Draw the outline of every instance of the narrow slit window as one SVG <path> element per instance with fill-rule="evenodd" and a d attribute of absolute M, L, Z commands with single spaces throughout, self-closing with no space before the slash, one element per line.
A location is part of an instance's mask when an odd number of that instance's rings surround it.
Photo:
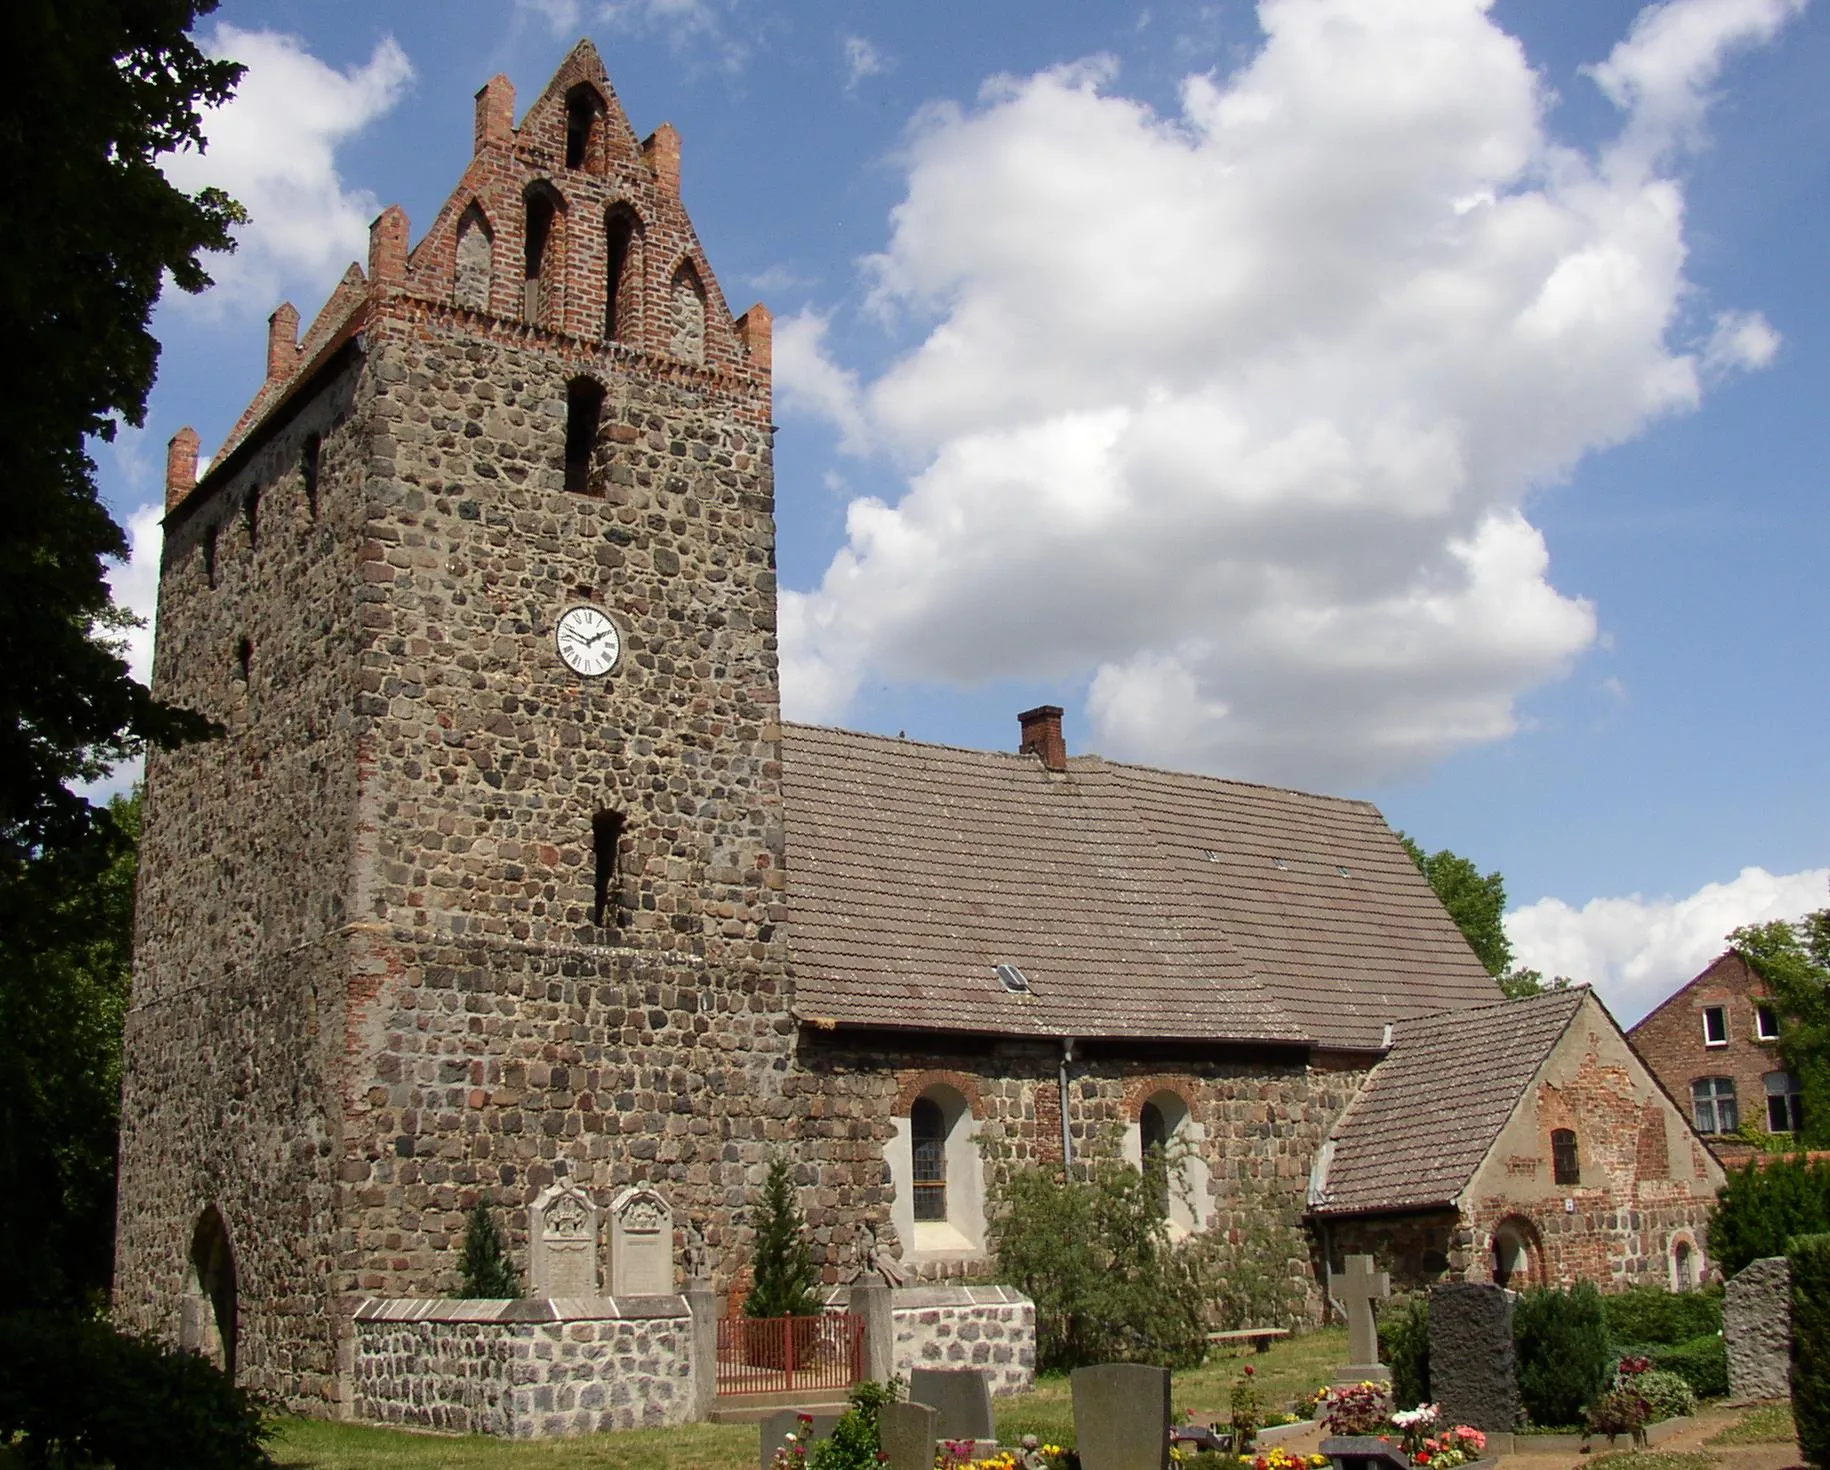
<path fill-rule="evenodd" d="M 258 544 L 259 524 L 260 489 L 256 486 L 249 489 L 244 498 L 242 506 L 248 544 L 250 551 L 257 549 Z"/>
<path fill-rule="evenodd" d="M 236 651 L 236 674 L 239 682 L 246 686 L 251 678 L 253 647 L 250 639 L 244 637 L 239 640 Z"/>
<path fill-rule="evenodd" d="M 538 324 L 547 306 L 545 298 L 548 292 L 552 249 L 552 238 L 557 212 L 552 196 L 545 192 L 533 192 L 527 200 L 524 276 L 524 314 L 527 321 Z"/>
<path fill-rule="evenodd" d="M 615 892 L 618 876 L 618 859 L 625 823 L 622 813 L 600 811 L 593 818 L 594 883 L 593 923 L 600 927 L 614 923 L 616 916 Z"/>
<path fill-rule="evenodd" d="M 1139 1115 L 1140 1147 L 1144 1175 L 1154 1197 L 1159 1215 L 1167 1216 L 1170 1210 L 1169 1147 L 1171 1128 L 1163 1110 L 1153 1101 L 1146 1101 Z"/>
<path fill-rule="evenodd" d="M 924 1096 L 913 1103 L 910 1113 L 912 1149 L 913 1217 L 916 1222 L 943 1222 L 947 1220 L 946 1120 L 939 1103 Z"/>
<path fill-rule="evenodd" d="M 306 437 L 301 448 L 300 469 L 304 493 L 310 518 L 315 521 L 319 511 L 319 484 L 321 449 L 321 436 L 314 433 Z"/>
<path fill-rule="evenodd" d="M 637 219 L 626 206 L 619 206 L 611 212 L 606 222 L 606 299 L 604 335 L 607 340 L 625 341 L 630 340 L 636 294 L 631 266 L 637 232 Z"/>
<path fill-rule="evenodd" d="M 207 587 L 215 588 L 217 584 L 217 568 L 218 528 L 213 525 L 205 529 L 202 539 L 202 555 Z"/>
<path fill-rule="evenodd" d="M 576 493 L 586 493 L 590 488 L 591 462 L 597 439 L 605 396 L 604 388 L 593 380 L 581 378 L 573 381 L 568 388 L 564 473 L 565 490 Z"/>
<path fill-rule="evenodd" d="M 1551 1132 L 1553 1180 L 1556 1185 L 1580 1185 L 1580 1161 L 1577 1137 L 1572 1130 L 1558 1129 Z"/>

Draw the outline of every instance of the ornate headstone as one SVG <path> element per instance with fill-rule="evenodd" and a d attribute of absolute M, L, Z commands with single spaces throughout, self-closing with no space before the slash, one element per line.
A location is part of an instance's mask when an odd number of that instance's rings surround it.
<path fill-rule="evenodd" d="M 673 1219 L 671 1209 L 657 1192 L 643 1186 L 623 1190 L 612 1203 L 610 1218 L 610 1296 L 672 1295 L 675 1290 L 673 1252 Z"/>
<path fill-rule="evenodd" d="M 1781 1399 L 1789 1397 L 1790 1347 L 1792 1314 L 1789 1261 L 1784 1257 L 1769 1257 L 1751 1263 L 1726 1283 L 1723 1334 L 1727 1356 L 1731 1400 L 1738 1401 Z"/>
<path fill-rule="evenodd" d="M 1071 1378 L 1074 1424 L 1083 1470 L 1166 1470 L 1169 1464 L 1171 1381 L 1168 1369 L 1140 1364 L 1106 1364 L 1073 1370 Z"/>
<path fill-rule="evenodd" d="M 1337 1275 L 1330 1267 L 1328 1275 L 1328 1293 L 1346 1315 L 1349 1332 L 1349 1363 L 1337 1371 L 1337 1382 L 1390 1381 L 1390 1369 L 1379 1361 L 1378 1339 L 1373 1303 L 1390 1295 L 1388 1273 L 1375 1270 L 1374 1256 L 1359 1254 L 1345 1257 L 1343 1272 Z"/>
<path fill-rule="evenodd" d="M 936 1411 L 936 1435 L 943 1440 L 970 1441 L 981 1445 L 995 1443 L 996 1431 L 988 1376 L 981 1370 L 972 1368 L 960 1369 L 913 1368 L 910 1376 L 909 1395 L 910 1401 L 931 1406 Z"/>
<path fill-rule="evenodd" d="M 1492 1283 L 1467 1282 L 1438 1284 L 1429 1290 L 1429 1350 L 1431 1394 L 1440 1406 L 1441 1423 L 1470 1426 L 1489 1434 L 1513 1432 L 1522 1420 L 1523 1409 L 1517 1384 L 1509 1294 Z"/>
<path fill-rule="evenodd" d="M 562 1181 L 549 1186 L 535 1200 L 530 1213 L 530 1252 L 533 1295 L 540 1298 L 594 1298 L 601 1295 L 598 1268 L 597 1210 L 590 1197 L 573 1183 Z"/>

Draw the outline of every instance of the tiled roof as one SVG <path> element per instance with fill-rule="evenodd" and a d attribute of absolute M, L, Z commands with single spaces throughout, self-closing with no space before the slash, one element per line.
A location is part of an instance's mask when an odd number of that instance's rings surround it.
<path fill-rule="evenodd" d="M 1345 1113 L 1331 1140 L 1323 1198 L 1311 1203 L 1315 1214 L 1348 1213 L 1452 1204 L 1480 1164 L 1534 1076 L 1583 1003 L 1589 992 L 1581 987 L 1409 1021 L 1396 1026 L 1393 1047 Z"/>
<path fill-rule="evenodd" d="M 1491 1002 L 1497 991 L 1372 806 L 1077 757 L 1055 774 L 1031 756 L 971 751 L 806 726 L 786 726 L 783 747 L 790 923 L 798 1015 L 846 1024 L 1052 1036 L 1311 1042 L 1377 1047 L 1384 1022 L 1432 1010 Z M 1020 966 L 1032 986 L 1029 995 L 1007 992 L 994 973 L 999 963 Z"/>

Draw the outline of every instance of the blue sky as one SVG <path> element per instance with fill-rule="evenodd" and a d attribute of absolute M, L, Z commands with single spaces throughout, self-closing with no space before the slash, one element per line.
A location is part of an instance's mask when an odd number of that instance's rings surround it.
<path fill-rule="evenodd" d="M 1523 958 L 1595 984 L 1627 1020 L 1709 959 L 1732 924 L 1822 905 L 1830 876 L 1825 647 L 1830 296 L 1823 267 L 1830 183 L 1830 20 L 1802 0 L 1505 0 L 1271 0 L 1265 4 L 773 4 L 758 0 L 460 0 L 430 4 L 227 1 L 199 34 L 252 67 L 239 100 L 210 123 L 210 154 L 171 162 L 174 178 L 228 186 L 254 216 L 216 291 L 160 307 L 164 358 L 147 428 L 100 452 L 105 492 L 142 552 L 116 579 L 123 599 L 149 610 L 163 441 L 184 422 L 219 443 L 258 382 L 267 313 L 289 298 L 310 318 L 386 203 L 428 224 L 469 157 L 473 91 L 499 70 L 531 101 L 577 37 L 592 37 L 639 135 L 669 120 L 684 134 L 684 198 L 734 310 L 763 299 L 777 315 L 777 487 L 789 714 L 961 745 L 1012 746 L 1017 710 L 1047 700 L 1066 705 L 1071 749 L 1369 797 L 1428 847 L 1449 846 L 1506 875 Z"/>

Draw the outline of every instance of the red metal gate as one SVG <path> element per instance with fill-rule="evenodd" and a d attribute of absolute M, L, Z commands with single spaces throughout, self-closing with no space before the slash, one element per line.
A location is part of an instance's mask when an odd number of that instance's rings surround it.
<path fill-rule="evenodd" d="M 832 1313 L 815 1316 L 780 1318 L 725 1317 L 717 1323 L 717 1393 L 722 1396 L 798 1392 L 815 1389 L 848 1388 L 863 1377 L 864 1355 L 863 1318 L 849 1314 Z"/>

